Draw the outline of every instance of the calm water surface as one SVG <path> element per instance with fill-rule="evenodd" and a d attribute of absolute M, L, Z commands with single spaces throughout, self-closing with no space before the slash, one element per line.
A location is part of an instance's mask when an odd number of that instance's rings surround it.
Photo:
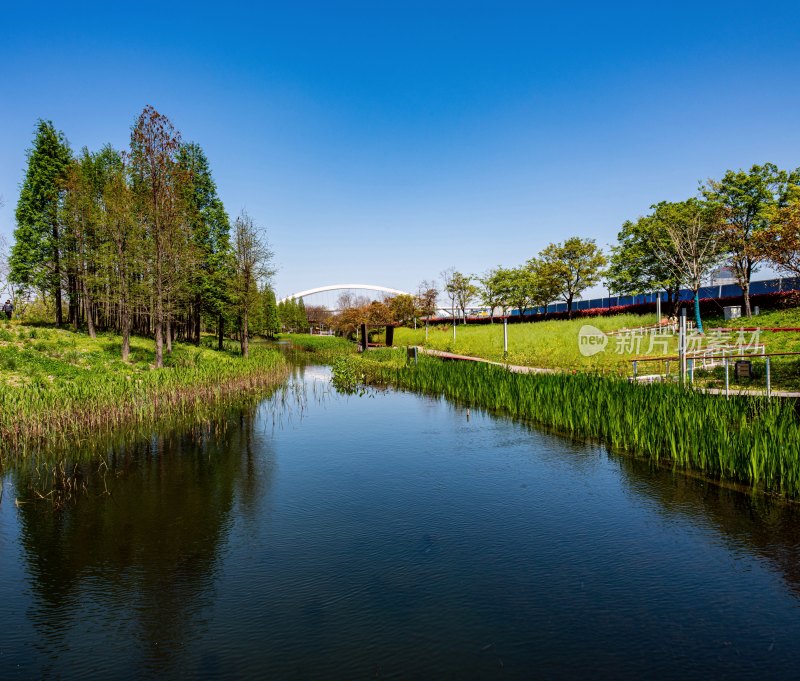
<path fill-rule="evenodd" d="M 331 390 L 325 368 L 299 369 L 288 391 L 206 429 L 167 433 L 83 463 L 54 489 L 51 462 L 5 470 L 0 501 L 0 678 L 263 678 L 286 679 L 796 678 L 800 665 L 800 514 L 796 508 L 760 500 L 611 454 L 597 445 L 580 443 L 439 400 L 391 391 L 343 397 Z"/>

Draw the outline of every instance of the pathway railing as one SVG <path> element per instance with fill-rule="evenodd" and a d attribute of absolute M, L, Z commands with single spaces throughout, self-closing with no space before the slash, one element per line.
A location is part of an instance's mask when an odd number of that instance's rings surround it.
<path fill-rule="evenodd" d="M 760 385 L 760 379 L 764 378 L 765 388 L 764 393 L 769 399 L 773 394 L 772 380 L 773 358 L 800 357 L 800 352 L 783 352 L 769 353 L 763 352 L 764 346 L 762 345 L 752 349 L 761 349 L 762 352 L 741 352 L 740 348 L 731 349 L 738 351 L 724 352 L 717 354 L 703 353 L 699 355 L 686 355 L 686 375 L 681 375 L 681 356 L 637 357 L 630 360 L 632 372 L 630 381 L 649 382 L 665 380 L 678 380 L 692 387 L 695 383 L 695 374 L 698 370 L 704 372 L 723 367 L 724 392 L 727 398 L 731 396 L 731 367 L 734 367 L 734 379 L 750 381 L 748 389 L 739 389 L 738 393 L 753 393 L 754 379 Z M 658 363 L 658 373 L 640 374 L 641 365 Z M 753 359 L 763 359 L 763 376 L 757 376 L 753 371 Z M 715 387 L 713 381 L 707 381 L 701 388 L 713 392 L 723 392 Z M 800 397 L 800 393 L 782 392 L 783 396 Z M 677 374 L 670 372 L 673 367 L 677 367 Z"/>

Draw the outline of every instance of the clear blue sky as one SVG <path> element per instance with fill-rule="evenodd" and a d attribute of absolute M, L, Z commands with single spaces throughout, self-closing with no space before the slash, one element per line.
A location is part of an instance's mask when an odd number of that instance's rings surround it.
<path fill-rule="evenodd" d="M 787 168 L 800 167 L 800 4 L 794 2 L 621 3 L 447 2 L 330 2 L 235 3 L 11 3 L 0 11 L 0 190 L 0 233 L 11 236 L 18 190 L 37 117 L 52 120 L 75 148 L 126 147 L 132 122 L 147 103 L 169 116 L 186 140 L 197 141 L 207 152 L 221 196 L 232 218 L 244 207 L 268 232 L 279 269 L 275 282 L 279 295 L 317 285 L 356 281 L 412 289 L 450 265 L 469 273 L 523 262 L 549 243 L 577 234 L 610 245 L 623 221 L 646 212 L 651 203 L 693 196 L 700 180 L 767 160 Z"/>

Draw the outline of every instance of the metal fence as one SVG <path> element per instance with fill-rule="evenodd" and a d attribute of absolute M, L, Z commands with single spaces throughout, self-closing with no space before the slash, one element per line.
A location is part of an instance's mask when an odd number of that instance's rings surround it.
<path fill-rule="evenodd" d="M 573 301 L 573 310 L 581 310 L 638 304 L 655 303 L 660 296 L 663 303 L 668 302 L 666 292 L 655 292 L 641 295 L 614 296 Z M 790 277 L 781 277 L 772 279 L 751 282 L 750 295 L 766 294 L 783 291 L 800 290 L 800 278 Z M 699 292 L 700 298 L 720 298 L 742 296 L 742 290 L 736 283 L 702 287 Z M 539 307 L 534 310 L 526 310 L 527 314 L 536 314 L 560 312 L 567 312 L 567 305 L 563 302 L 549 304 L 547 308 Z M 694 292 L 689 289 L 682 289 L 679 296 L 680 300 L 691 301 L 694 297 Z M 512 316 L 518 315 L 519 311 L 515 309 L 511 312 Z"/>

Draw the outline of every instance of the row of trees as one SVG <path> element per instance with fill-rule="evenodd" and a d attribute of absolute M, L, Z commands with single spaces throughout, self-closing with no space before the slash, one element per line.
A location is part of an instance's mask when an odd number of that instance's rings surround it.
<path fill-rule="evenodd" d="M 467 309 L 476 298 L 493 311 L 499 308 L 504 316 L 512 309 L 518 309 L 523 316 L 530 309 L 547 305 L 555 300 L 561 299 L 565 301 L 570 313 L 575 299 L 586 289 L 599 283 L 607 260 L 594 240 L 572 237 L 561 243 L 549 245 L 535 257 L 518 267 L 497 267 L 478 277 L 465 275 L 451 268 L 442 272 L 443 286 L 455 318 L 457 310 L 466 321 Z"/>
<path fill-rule="evenodd" d="M 624 223 L 612 252 L 606 280 L 611 291 L 633 294 L 664 290 L 675 306 L 679 290 L 686 287 L 695 292 L 695 309 L 698 328 L 703 330 L 699 312 L 699 289 L 714 269 L 723 265 L 728 267 L 742 290 L 745 316 L 751 316 L 750 289 L 753 274 L 767 262 L 781 270 L 800 276 L 799 244 L 800 188 L 800 170 L 786 171 L 769 164 L 751 166 L 749 171 L 727 171 L 721 180 L 710 180 L 700 186 L 698 196 L 679 202 L 661 202 L 652 206 L 649 214 Z"/>
<path fill-rule="evenodd" d="M 745 315 L 752 315 L 749 292 L 752 275 L 766 263 L 800 277 L 800 171 L 784 171 L 769 163 L 746 171 L 727 171 L 720 180 L 710 180 L 700 186 L 698 195 L 684 201 L 655 203 L 647 215 L 625 222 L 607 256 L 592 239 L 573 237 L 549 246 L 519 267 L 497 267 L 477 277 L 450 268 L 442 272 L 442 293 L 447 297 L 452 317 L 460 316 L 466 324 L 467 311 L 476 301 L 505 315 L 514 308 L 523 313 L 562 300 L 571 313 L 574 302 L 585 290 L 602 282 L 616 295 L 665 291 L 674 315 L 678 310 L 680 289 L 688 288 L 694 291 L 697 328 L 703 331 L 699 310 L 699 291 L 714 269 L 726 265 L 742 289 Z M 437 284 L 423 281 L 417 296 L 398 296 L 375 302 L 346 295 L 339 299 L 339 312 L 335 317 L 318 310 L 313 315 L 346 335 L 354 332 L 358 325 L 411 324 L 415 318 L 435 316 L 437 308 Z"/>
<path fill-rule="evenodd" d="M 570 313 L 575 299 L 587 289 L 602 282 L 617 295 L 665 291 L 676 313 L 680 289 L 688 288 L 695 292 L 695 311 L 698 328 L 702 331 L 699 309 L 699 290 L 714 269 L 727 265 L 742 290 L 745 314 L 751 317 L 750 284 L 754 273 L 766 263 L 800 277 L 800 170 L 786 171 L 768 163 L 754 166 L 748 171 L 727 171 L 721 180 L 710 180 L 700 186 L 697 196 L 680 202 L 663 202 L 653 205 L 649 214 L 624 223 L 607 257 L 593 240 L 573 237 L 557 244 L 550 244 L 535 257 L 518 267 L 497 267 L 478 277 L 463 274 L 452 267 L 442 273 L 443 291 L 448 297 L 453 318 L 458 312 L 466 322 L 467 309 L 476 299 L 493 311 L 499 308 L 504 315 L 516 307 L 521 313 L 560 300 L 565 302 Z"/>
<path fill-rule="evenodd" d="M 309 319 L 303 299 L 295 300 L 294 298 L 278 303 L 277 310 L 279 321 L 279 329 L 289 332 L 303 333 L 309 331 Z"/>
<path fill-rule="evenodd" d="M 387 298 L 382 301 L 371 301 L 365 297 L 346 292 L 339 296 L 337 303 L 338 312 L 334 315 L 321 308 L 309 309 L 309 320 L 313 317 L 315 321 L 321 321 L 333 328 L 339 334 L 349 336 L 354 335 L 361 324 L 376 326 L 390 324 L 413 325 L 416 319 L 436 316 L 439 293 L 435 281 L 422 281 L 415 295 L 399 295 Z"/>
<path fill-rule="evenodd" d="M 269 333 L 277 326 L 277 306 L 269 285 L 273 257 L 262 232 L 244 211 L 231 225 L 213 180 L 207 158 L 198 144 L 184 143 L 169 119 L 148 105 L 133 124 L 129 150 L 119 151 L 107 146 L 95 153 L 84 148 L 75 157 L 63 135 L 47 120 L 38 123 L 16 211 L 16 226 L 7 275 L 16 293 L 51 301 L 56 326 L 64 324 L 65 297 L 68 323 L 85 326 L 92 337 L 98 328 L 115 330 L 122 335 L 122 358 L 127 359 L 131 332 L 155 337 L 157 366 L 163 366 L 163 351 L 171 352 L 173 338 L 199 342 L 202 326 L 218 332 L 220 347 L 226 328 L 238 335 L 246 356 L 253 320 Z"/>

